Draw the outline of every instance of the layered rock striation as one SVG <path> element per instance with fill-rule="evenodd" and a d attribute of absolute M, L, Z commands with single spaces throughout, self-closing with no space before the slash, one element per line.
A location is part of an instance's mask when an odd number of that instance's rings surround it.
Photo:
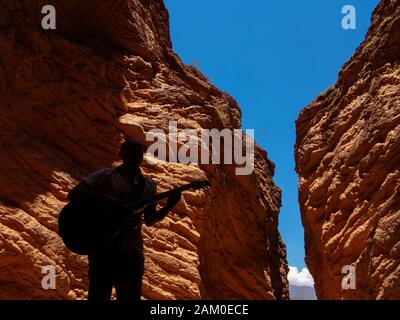
<path fill-rule="evenodd" d="M 336 84 L 330 88 L 302 111 L 296 123 L 297 139 L 295 150 L 297 171 L 299 175 L 299 198 L 303 223 L 305 230 L 306 262 L 315 281 L 317 294 L 320 299 L 400 299 L 400 99 L 400 2 L 395 0 L 383 0 L 374 11 L 371 26 L 365 39 L 349 62 L 344 65 Z M 355 273 L 353 277 L 350 273 L 351 267 Z"/>
<path fill-rule="evenodd" d="M 57 233 L 57 213 L 65 205 L 67 192 L 85 175 L 97 169 L 117 165 L 119 145 L 125 135 L 143 139 L 150 129 L 160 129 L 168 132 L 169 121 L 177 121 L 179 128 L 206 129 L 241 128 L 241 112 L 234 99 L 211 85 L 199 71 L 183 64 L 173 52 L 169 35 L 168 14 L 162 0 L 51 0 L 56 10 L 56 30 L 41 28 L 42 8 L 49 1 L 33 0 L 3 0 L 0 4 L 0 286 L 0 299 L 84 299 L 87 295 L 87 257 L 74 255 L 66 249 Z M 288 295 L 286 253 L 277 228 L 281 193 L 272 180 L 274 166 L 267 158 L 265 151 L 256 146 L 254 172 L 247 176 L 236 176 L 234 166 L 168 163 L 160 161 L 150 165 L 147 157 L 143 169 L 146 174 L 156 180 L 161 191 L 197 178 L 207 177 L 213 182 L 210 191 L 185 192 L 181 202 L 168 217 L 153 228 L 144 228 L 146 267 L 143 286 L 143 297 L 149 299 L 285 299 Z M 54 266 L 56 273 L 56 290 L 42 289 L 43 266 Z"/>

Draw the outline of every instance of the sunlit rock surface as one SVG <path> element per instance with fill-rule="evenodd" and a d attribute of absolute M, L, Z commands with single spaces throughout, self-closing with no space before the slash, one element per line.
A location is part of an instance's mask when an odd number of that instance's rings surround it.
<path fill-rule="evenodd" d="M 383 0 L 376 8 L 372 18 L 372 24 L 365 39 L 349 62 L 344 65 L 337 83 L 320 96 L 301 112 L 297 121 L 296 166 L 299 177 L 299 197 L 303 223 L 305 230 L 306 262 L 314 279 L 318 298 L 323 299 L 400 299 L 400 127 L 400 2 L 395 0 Z M 344 266 L 355 267 L 355 289 L 345 290 L 346 286 L 353 286 L 347 277 L 342 288 L 342 282 L 349 269 L 341 271 Z"/>

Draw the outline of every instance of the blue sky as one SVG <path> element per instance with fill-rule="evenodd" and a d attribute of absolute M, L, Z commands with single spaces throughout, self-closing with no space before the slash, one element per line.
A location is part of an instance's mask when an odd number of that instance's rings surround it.
<path fill-rule="evenodd" d="M 275 182 L 282 190 L 283 194 L 279 225 L 280 232 L 287 246 L 289 264 L 301 268 L 305 267 L 303 231 L 298 203 L 297 178 L 294 168 L 295 121 L 301 109 L 308 104 L 318 95 L 336 82 L 338 73 L 343 65 L 351 56 L 356 48 L 363 39 L 370 23 L 370 16 L 379 0 L 254 0 L 250 1 L 236 0 L 165 0 L 170 15 L 171 35 L 174 50 L 187 65 L 195 62 L 212 83 L 235 98 L 241 107 L 243 114 L 243 128 L 254 129 L 257 142 L 267 150 L 269 158 L 276 164 Z M 341 23 L 344 16 L 341 12 L 343 5 L 353 5 L 356 9 L 357 30 L 343 30 Z"/>

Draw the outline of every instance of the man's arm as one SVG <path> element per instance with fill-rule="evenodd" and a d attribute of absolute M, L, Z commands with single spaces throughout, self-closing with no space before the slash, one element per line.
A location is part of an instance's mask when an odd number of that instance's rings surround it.
<path fill-rule="evenodd" d="M 167 202 L 165 206 L 159 210 L 157 212 L 156 208 L 156 204 L 148 206 L 144 209 L 144 219 L 145 223 L 147 226 L 151 226 L 164 219 L 167 215 L 180 200 L 181 198 L 181 192 L 175 192 L 169 197 Z"/>

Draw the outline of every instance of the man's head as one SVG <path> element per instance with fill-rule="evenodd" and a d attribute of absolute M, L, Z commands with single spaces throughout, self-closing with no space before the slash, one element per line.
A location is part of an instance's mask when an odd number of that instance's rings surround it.
<path fill-rule="evenodd" d="M 125 164 L 129 166 L 133 169 L 139 168 L 140 165 L 143 160 L 145 149 L 144 145 L 139 141 L 134 138 L 126 138 L 124 142 L 122 143 L 119 154 L 124 163 Z"/>

